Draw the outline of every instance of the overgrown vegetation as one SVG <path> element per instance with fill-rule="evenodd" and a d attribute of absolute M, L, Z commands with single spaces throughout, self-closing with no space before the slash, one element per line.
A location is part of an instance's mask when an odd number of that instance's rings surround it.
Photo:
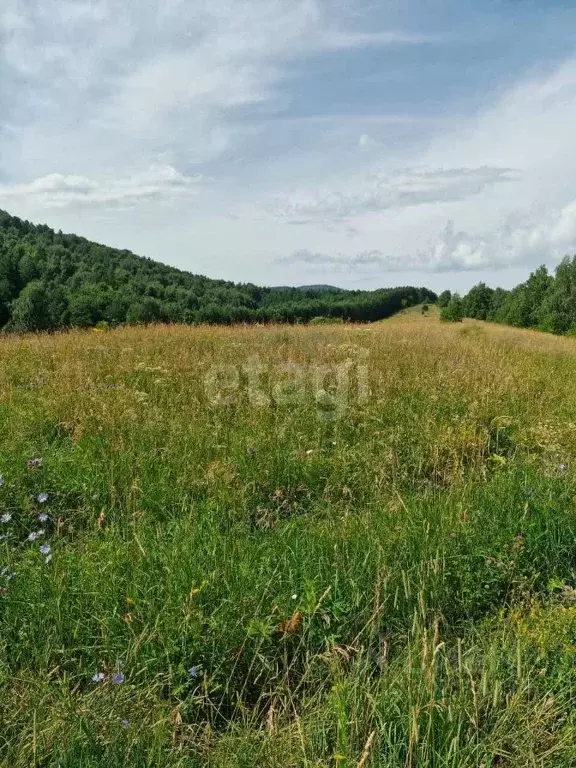
<path fill-rule="evenodd" d="M 493 325 L 442 323 L 415 310 L 379 325 L 271 326 L 257 329 L 168 326 L 5 338 L 0 346 L 0 405 L 5 433 L 0 448 L 0 722 L 0 764 L 16 768 L 120 768 L 129 765 L 159 768 L 347 766 L 382 767 L 572 766 L 576 763 L 574 661 L 576 625 L 575 408 L 576 341 Z"/>
<path fill-rule="evenodd" d="M 509 291 L 490 288 L 483 283 L 474 286 L 463 300 L 464 315 L 473 318 L 507 324 L 518 327 L 532 328 L 556 334 L 576 334 L 576 257 L 567 257 L 558 265 L 553 276 L 546 267 L 542 266 L 532 273 L 526 282 Z M 443 301 L 446 294 L 442 294 Z"/>
<path fill-rule="evenodd" d="M 36 226 L 0 211 L 0 327 L 17 331 L 39 331 L 73 327 L 110 326 L 162 322 L 223 324 L 269 322 L 308 322 L 315 316 L 369 322 L 389 317 L 405 307 L 436 299 L 435 294 L 427 290 L 410 287 L 372 291 L 348 291 L 320 286 L 304 290 L 263 288 L 250 284 L 241 285 L 193 275 L 135 255 L 93 243 L 77 236 L 56 233 L 46 226 Z"/>

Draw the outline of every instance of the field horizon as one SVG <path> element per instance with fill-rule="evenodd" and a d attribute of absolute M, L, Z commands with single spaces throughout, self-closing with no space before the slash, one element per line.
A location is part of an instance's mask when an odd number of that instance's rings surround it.
<path fill-rule="evenodd" d="M 1 337 L 0 406 L 5 432 L 0 448 L 0 766 L 77 768 L 234 766 L 375 768 L 572 766 L 576 764 L 574 668 L 576 627 L 576 529 L 574 463 L 576 456 L 576 339 L 470 320 L 450 325 L 416 307 L 379 323 L 210 327 L 167 325 Z"/>

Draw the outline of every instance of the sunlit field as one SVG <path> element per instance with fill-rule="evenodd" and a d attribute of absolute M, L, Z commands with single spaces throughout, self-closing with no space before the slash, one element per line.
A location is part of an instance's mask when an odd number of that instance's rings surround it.
<path fill-rule="evenodd" d="M 446 324 L 413 311 L 380 324 L 226 328 L 156 327 L 0 339 L 0 412 L 2 416 L 0 518 L 0 766 L 79 768 L 242 766 L 373 768 L 576 766 L 576 340 L 478 323 Z"/>

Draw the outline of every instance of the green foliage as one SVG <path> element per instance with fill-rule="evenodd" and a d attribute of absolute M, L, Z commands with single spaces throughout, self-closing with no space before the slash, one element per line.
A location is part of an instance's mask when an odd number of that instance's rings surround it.
<path fill-rule="evenodd" d="M 441 309 L 440 318 L 443 322 L 462 322 L 464 317 L 464 303 L 458 294 L 453 294 L 448 304 Z"/>
<path fill-rule="evenodd" d="M 8 330 L 29 331 L 51 330 L 66 327 L 93 327 L 104 320 L 110 324 L 187 323 L 231 324 L 235 323 L 308 322 L 317 317 L 325 317 L 330 320 L 371 322 L 388 317 L 405 307 L 436 299 L 435 294 L 428 290 L 409 287 L 371 291 L 349 291 L 322 286 L 299 289 L 261 288 L 251 284 L 236 284 L 195 275 L 122 251 L 96 244 L 74 235 L 57 234 L 45 226 L 36 226 L 0 211 L 0 326 Z"/>
<path fill-rule="evenodd" d="M 487 287 L 484 283 L 480 283 L 469 292 L 462 303 L 462 311 L 465 316 L 482 320 L 486 320 L 490 312 L 492 300 L 493 290 Z"/>
<path fill-rule="evenodd" d="M 442 308 L 446 307 L 450 301 L 452 297 L 451 290 L 444 290 L 439 296 L 437 301 L 438 307 Z"/>
<path fill-rule="evenodd" d="M 32 281 L 25 286 L 12 306 L 12 323 L 14 330 L 21 332 L 49 330 L 51 326 L 51 322 L 49 308 L 49 298 L 45 287 L 40 281 Z"/>
<path fill-rule="evenodd" d="M 557 334 L 568 334 L 576 325 L 576 257 L 566 257 L 557 267 L 554 275 L 550 274 L 545 266 L 540 267 L 523 283 L 511 290 L 489 288 L 483 283 L 474 286 L 463 300 L 464 316 L 501 323 L 524 328 L 533 328 Z"/>

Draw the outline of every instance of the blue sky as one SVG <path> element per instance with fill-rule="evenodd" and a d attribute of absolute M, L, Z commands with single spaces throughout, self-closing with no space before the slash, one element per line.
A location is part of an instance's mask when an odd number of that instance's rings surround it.
<path fill-rule="evenodd" d="M 364 0 L 134 0 L 1 0 L 0 21 L 0 209 L 214 277 L 268 284 L 330 283 L 354 288 L 408 283 L 464 290 L 480 280 L 509 287 L 542 262 L 552 266 L 565 254 L 576 250 L 576 4 L 551 0 L 448 0 L 371 2 Z"/>

